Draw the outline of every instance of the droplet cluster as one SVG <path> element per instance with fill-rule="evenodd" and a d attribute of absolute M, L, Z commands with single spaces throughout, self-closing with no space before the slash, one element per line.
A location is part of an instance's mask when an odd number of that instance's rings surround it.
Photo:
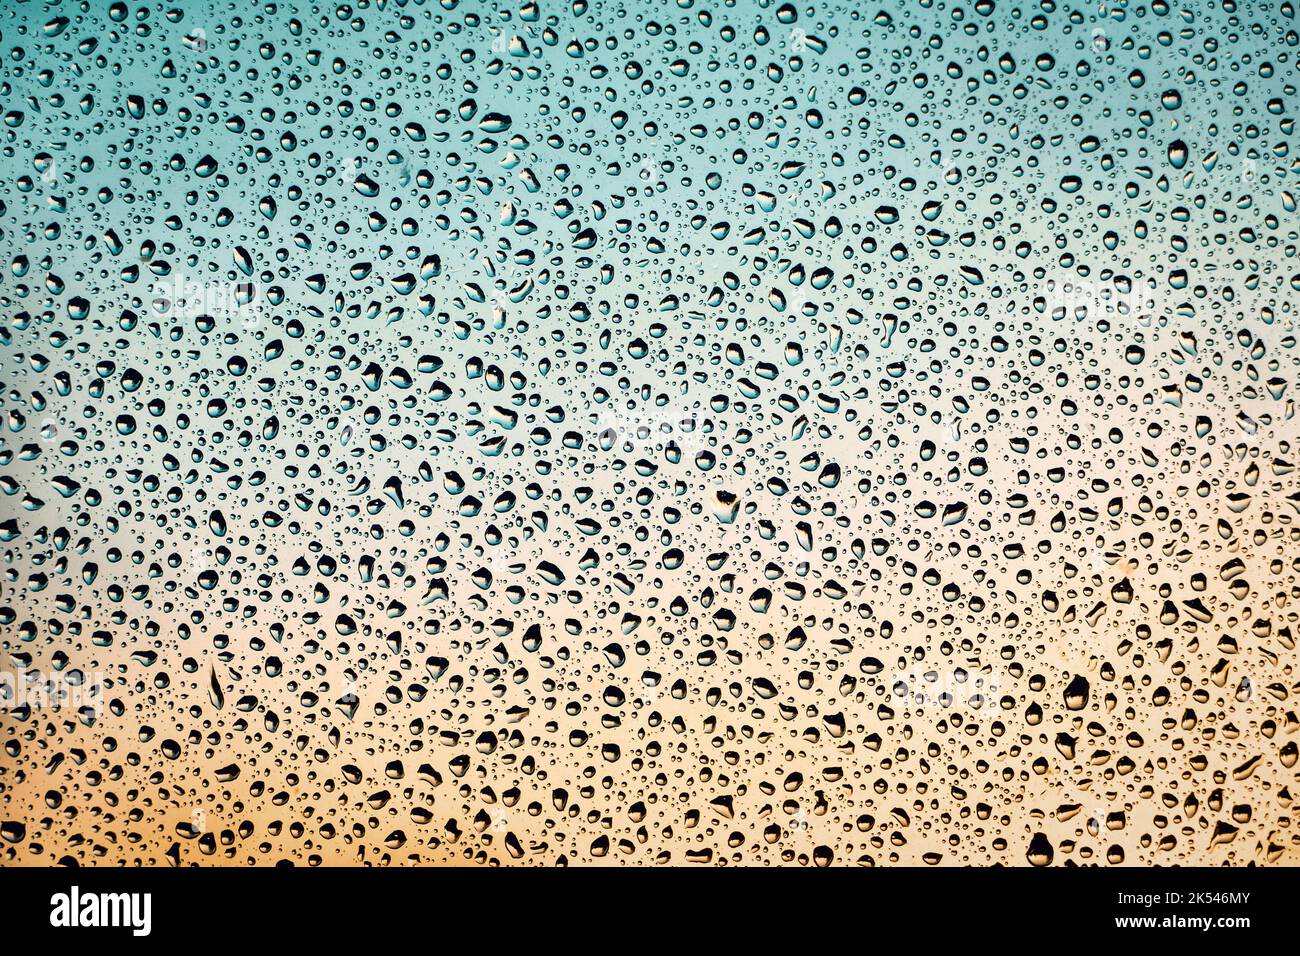
<path fill-rule="evenodd" d="M 279 3 L 15 3 L 0 13 L 0 306 L 0 863 L 19 864 L 947 865 L 1295 864 L 1299 562 L 1297 22 L 1292 0 L 790 3 L 755 0 Z"/>

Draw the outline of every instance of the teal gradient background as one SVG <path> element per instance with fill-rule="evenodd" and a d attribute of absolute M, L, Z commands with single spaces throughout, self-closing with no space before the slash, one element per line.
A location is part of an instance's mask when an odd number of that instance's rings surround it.
<path fill-rule="evenodd" d="M 10 5 L 1 13 L 3 202 L 0 650 L 14 685 L 76 673 L 103 690 L 96 708 L 5 707 L 0 713 L 0 859 L 7 864 L 660 864 L 793 865 L 1290 864 L 1295 858 L 1296 416 L 1295 16 L 1290 4 L 682 3 Z M 154 291 L 184 277 L 199 301 L 159 302 Z M 1110 305 L 1133 284 L 1154 291 L 1139 313 Z M 1087 290 L 1065 309 L 1052 300 L 1064 282 Z"/>

